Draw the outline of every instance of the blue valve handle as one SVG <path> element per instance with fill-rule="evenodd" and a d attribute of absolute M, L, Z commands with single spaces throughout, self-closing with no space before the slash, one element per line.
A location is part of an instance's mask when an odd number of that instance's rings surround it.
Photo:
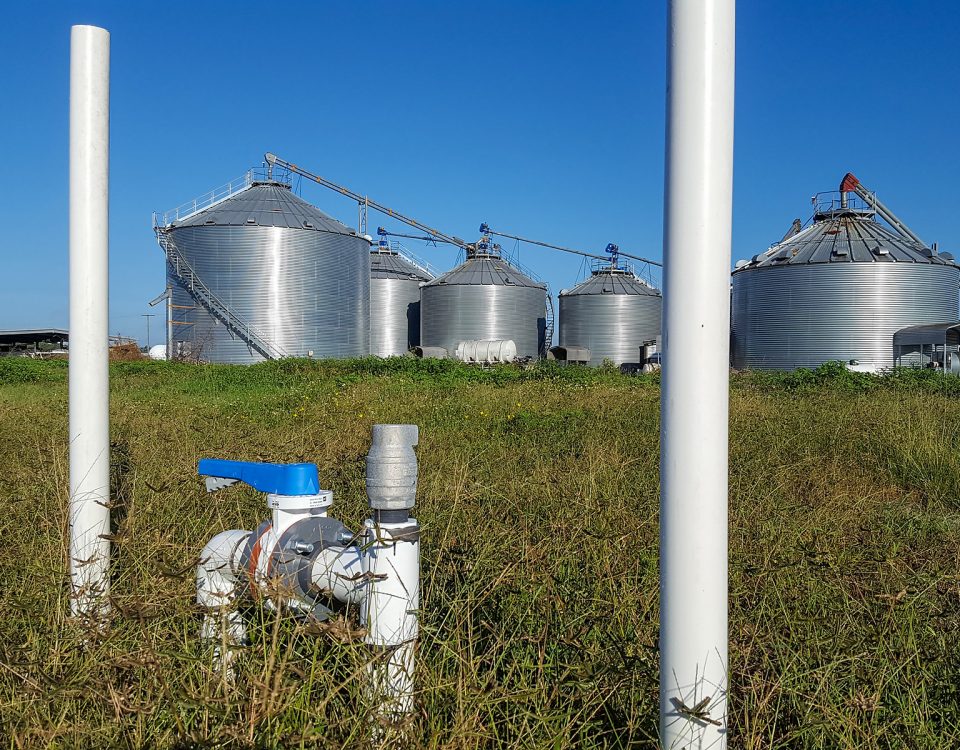
<path fill-rule="evenodd" d="M 200 459 L 198 466 L 198 475 L 238 480 L 262 492 L 283 495 L 319 495 L 320 489 L 317 466 L 311 463 L 282 464 L 234 461 L 218 459 Z"/>

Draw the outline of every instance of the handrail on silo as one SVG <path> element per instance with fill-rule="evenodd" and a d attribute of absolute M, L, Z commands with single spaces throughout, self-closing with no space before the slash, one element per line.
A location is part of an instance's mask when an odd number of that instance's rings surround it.
<path fill-rule="evenodd" d="M 217 204 L 250 187 L 256 182 L 265 181 L 284 182 L 271 176 L 263 169 L 250 169 L 240 177 L 205 192 L 193 199 L 162 213 L 154 212 L 154 226 L 161 226 L 166 227 L 175 222 L 185 220 Z"/>
<path fill-rule="evenodd" d="M 822 215 L 828 216 L 834 213 L 843 212 L 855 213 L 872 216 L 875 212 L 874 208 L 856 194 L 847 194 L 837 191 L 823 191 L 815 194 L 811 199 L 815 217 Z"/>
<path fill-rule="evenodd" d="M 435 278 L 440 275 L 440 271 L 424 260 L 410 251 L 408 247 L 398 241 L 382 240 L 381 243 L 372 245 L 372 252 L 377 252 L 382 253 L 385 249 L 388 254 L 397 254 L 412 265 L 430 276 Z"/>

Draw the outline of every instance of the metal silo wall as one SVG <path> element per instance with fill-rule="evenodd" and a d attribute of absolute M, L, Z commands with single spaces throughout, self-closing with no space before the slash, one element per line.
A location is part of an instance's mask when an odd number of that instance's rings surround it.
<path fill-rule="evenodd" d="M 618 294 L 575 294 L 559 296 L 559 346 L 580 346 L 590 349 L 591 355 L 590 365 L 598 366 L 608 359 L 617 365 L 639 363 L 641 343 L 657 338 L 661 331 L 662 298 L 658 296 Z"/>
<path fill-rule="evenodd" d="M 172 229 L 173 241 L 204 283 L 229 309 L 290 356 L 329 358 L 364 356 L 369 352 L 369 243 L 361 238 L 309 230 L 253 226 L 199 226 Z M 264 358 L 212 316 L 167 271 L 174 290 L 174 341 L 203 361 L 244 364 L 260 361 Z"/>
<path fill-rule="evenodd" d="M 406 354 L 411 346 L 418 346 L 420 338 L 420 283 L 419 279 L 383 278 L 372 278 L 370 282 L 370 354 L 380 357 L 399 356 Z"/>
<path fill-rule="evenodd" d="M 733 274 L 732 325 L 733 366 L 740 369 L 767 369 L 790 370 L 800 367 L 814 368 L 828 361 L 857 359 L 860 363 L 890 368 L 893 364 L 893 332 L 910 325 L 954 321 L 958 320 L 960 270 L 954 266 L 910 263 L 835 263 L 741 271 Z"/>
<path fill-rule="evenodd" d="M 543 288 L 502 285 L 432 284 L 421 288 L 421 346 L 444 346 L 452 357 L 458 342 L 465 340 L 490 339 L 514 340 L 519 356 L 539 357 L 545 332 L 546 310 L 546 292 Z"/>

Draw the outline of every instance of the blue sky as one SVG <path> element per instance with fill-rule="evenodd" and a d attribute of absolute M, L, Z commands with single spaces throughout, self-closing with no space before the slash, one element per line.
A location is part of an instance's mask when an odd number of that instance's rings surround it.
<path fill-rule="evenodd" d="M 67 325 L 67 199 L 69 28 L 74 22 L 102 25 L 112 33 L 111 210 L 111 331 L 145 338 L 146 303 L 164 287 L 162 256 L 150 229 L 151 212 L 172 207 L 243 173 L 269 150 L 452 233 L 472 239 L 480 222 L 521 234 L 597 252 L 612 241 L 628 252 L 661 257 L 666 2 L 221 2 L 75 2 L 23 2 L 7 8 L 0 91 L 7 177 L 0 185 L 4 270 L 0 283 L 0 329 Z M 835 188 L 845 171 L 852 170 L 924 238 L 956 253 L 960 248 L 959 190 L 960 56 L 956 42 L 960 5 L 947 1 L 918 4 L 880 0 L 871 4 L 739 0 L 733 259 L 753 255 L 783 235 L 794 217 L 807 218 L 812 193 Z M 580 259 L 524 246 L 519 257 L 557 290 L 575 284 L 582 271 Z M 355 223 L 356 205 L 317 186 L 304 185 L 302 196 L 349 224 Z M 457 260 L 453 250 L 411 247 L 443 270 Z M 152 340 L 160 340 L 160 318 L 155 318 Z"/>

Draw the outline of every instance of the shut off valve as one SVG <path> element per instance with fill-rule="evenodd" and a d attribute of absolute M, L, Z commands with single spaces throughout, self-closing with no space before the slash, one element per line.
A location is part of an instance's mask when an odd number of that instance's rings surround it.
<path fill-rule="evenodd" d="M 207 490 L 212 492 L 240 482 L 266 494 L 267 505 L 273 514 L 254 531 L 232 530 L 219 533 L 204 548 L 197 571 L 197 602 L 205 611 L 201 637 L 227 647 L 227 654 L 215 649 L 217 664 L 229 672 L 232 650 L 246 641 L 246 625 L 234 603 L 245 595 L 305 618 L 328 619 L 337 605 L 358 605 L 365 642 L 374 650 L 368 668 L 369 692 L 380 718 L 397 722 L 413 710 L 414 645 L 419 633 L 419 525 L 411 515 L 417 491 L 417 425 L 374 425 L 370 450 L 366 459 L 366 489 L 372 513 L 358 534 L 327 514 L 333 503 L 333 492 L 321 489 L 317 467 L 310 463 L 278 464 L 202 459 L 197 472 L 206 478 Z"/>

